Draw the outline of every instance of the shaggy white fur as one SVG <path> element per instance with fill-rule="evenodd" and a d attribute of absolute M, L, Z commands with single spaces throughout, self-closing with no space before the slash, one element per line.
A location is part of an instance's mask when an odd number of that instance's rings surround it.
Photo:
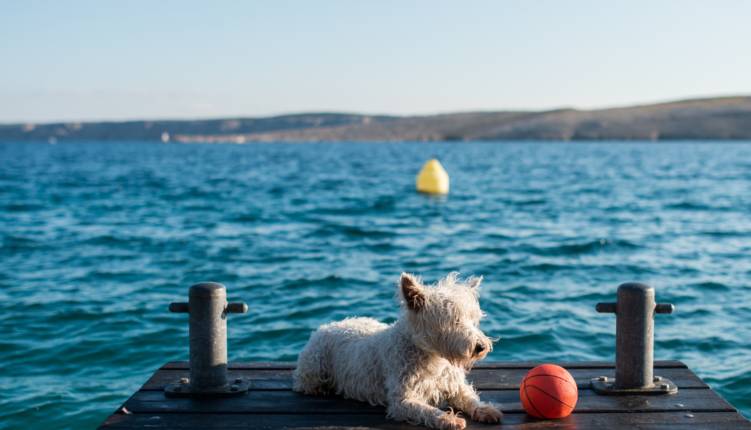
<path fill-rule="evenodd" d="M 402 272 L 397 298 L 402 308 L 401 316 L 390 326 L 368 318 L 352 318 L 322 326 L 314 333 L 299 357 L 298 366 L 294 374 L 294 390 L 308 394 L 339 394 L 345 397 L 387 406 L 387 417 L 441 429 L 463 429 L 467 422 L 456 413 L 438 409 L 446 404 L 466 414 L 471 419 L 488 423 L 500 423 L 503 415 L 495 405 L 481 402 L 475 390 L 466 380 L 466 374 L 476 360 L 484 358 L 492 348 L 492 340 L 479 329 L 479 322 L 484 315 L 480 309 L 478 288 L 482 278 L 470 278 L 461 283 L 457 279 L 457 273 L 452 273 L 436 285 L 426 286 L 415 276 Z"/>

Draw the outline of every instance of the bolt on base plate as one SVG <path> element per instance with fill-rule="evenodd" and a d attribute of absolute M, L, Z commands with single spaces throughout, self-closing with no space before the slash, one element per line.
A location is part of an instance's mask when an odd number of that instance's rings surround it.
<path fill-rule="evenodd" d="M 659 377 L 655 377 L 653 386 L 641 388 L 619 388 L 615 379 L 599 377 L 591 380 L 590 384 L 592 389 L 598 394 L 605 395 L 668 395 L 677 393 L 678 387 L 671 381 L 667 379 Z"/>
<path fill-rule="evenodd" d="M 218 397 L 230 397 L 242 395 L 247 393 L 251 385 L 250 381 L 244 380 L 241 382 L 231 382 L 223 386 L 199 389 L 189 384 L 183 383 L 172 383 L 166 386 L 164 392 L 167 397 L 213 398 Z"/>

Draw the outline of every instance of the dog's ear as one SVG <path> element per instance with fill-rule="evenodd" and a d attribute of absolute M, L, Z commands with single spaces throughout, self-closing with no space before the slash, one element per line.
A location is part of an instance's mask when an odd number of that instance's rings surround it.
<path fill-rule="evenodd" d="M 472 289 L 476 289 L 480 284 L 484 278 L 481 276 L 477 278 L 471 277 L 468 280 L 468 288 Z"/>
<path fill-rule="evenodd" d="M 415 276 L 406 273 L 402 273 L 399 283 L 404 300 L 408 309 L 416 312 L 425 306 L 426 300 L 426 293 L 420 281 Z"/>

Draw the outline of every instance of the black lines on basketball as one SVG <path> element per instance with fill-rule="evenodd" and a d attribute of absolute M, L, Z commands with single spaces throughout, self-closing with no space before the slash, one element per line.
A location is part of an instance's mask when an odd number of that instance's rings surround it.
<path fill-rule="evenodd" d="M 578 390 L 576 382 L 568 371 L 559 366 L 551 364 L 544 364 L 529 371 L 524 378 L 520 387 L 520 397 L 525 410 L 528 414 L 538 418 L 547 419 L 556 419 L 566 417 L 572 413 L 578 400 Z"/>
<path fill-rule="evenodd" d="M 524 387 L 523 386 L 524 392 L 525 397 L 526 395 L 527 400 L 529 403 L 534 409 L 542 418 L 547 419 L 534 405 L 534 404 L 529 397 L 527 390 L 526 379 L 523 381 Z"/>
<path fill-rule="evenodd" d="M 534 388 L 549 397 L 553 400 L 573 409 L 573 406 L 569 405 L 555 397 L 546 392 L 540 388 L 536 386 L 532 385 L 529 385 L 524 389 L 529 388 Z"/>

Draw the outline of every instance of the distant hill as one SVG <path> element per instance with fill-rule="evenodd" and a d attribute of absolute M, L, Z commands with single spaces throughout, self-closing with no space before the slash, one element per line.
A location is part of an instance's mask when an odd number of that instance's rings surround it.
<path fill-rule="evenodd" d="M 269 142 L 274 141 L 297 142 L 334 141 L 360 142 L 378 141 L 563 140 L 693 140 L 720 139 L 751 140 L 751 96 L 690 100 L 642 106 L 587 111 L 570 109 L 536 112 L 515 111 L 462 113 L 427 116 L 375 116 L 329 113 L 314 113 L 263 118 L 244 118 L 185 121 L 145 121 L 0 125 L 0 141 L 95 140 L 130 140 L 161 141 L 165 132 L 172 142 Z"/>

